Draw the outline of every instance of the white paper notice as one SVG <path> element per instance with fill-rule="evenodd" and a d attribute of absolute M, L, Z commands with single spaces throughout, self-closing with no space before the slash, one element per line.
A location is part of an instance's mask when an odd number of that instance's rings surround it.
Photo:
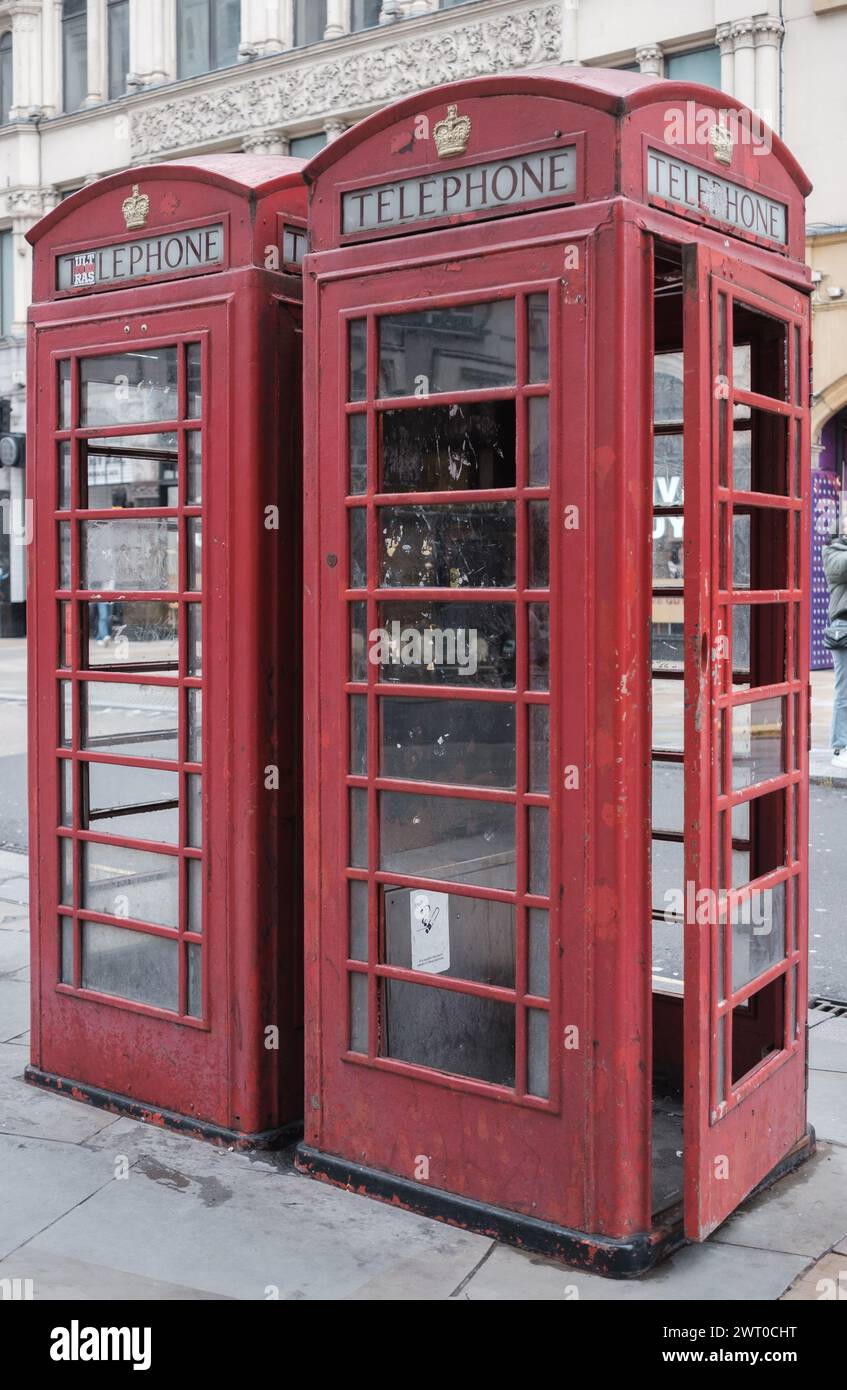
<path fill-rule="evenodd" d="M 425 890 L 410 890 L 412 969 L 429 973 L 442 973 L 450 968 L 449 939 L 449 894 Z"/>

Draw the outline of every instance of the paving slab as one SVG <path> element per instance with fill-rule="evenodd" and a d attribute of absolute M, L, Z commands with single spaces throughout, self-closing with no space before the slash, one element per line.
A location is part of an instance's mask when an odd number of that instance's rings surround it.
<path fill-rule="evenodd" d="M 847 1072 L 847 1017 L 832 1017 L 809 1032 L 809 1064 L 814 1070 Z"/>
<path fill-rule="evenodd" d="M 23 1080 L 20 1071 L 12 1075 L 0 1076 L 0 1133 L 30 1136 L 49 1140 L 78 1144 L 115 1122 L 115 1117 L 107 1112 L 31 1085 Z M 26 1048 L 21 1047 L 15 1050 L 25 1052 Z"/>
<path fill-rule="evenodd" d="M 29 1048 L 17 1042 L 0 1043 L 0 1077 L 20 1077 L 29 1059 Z M 3 1118 L 2 1110 L 0 1110 L 0 1124 Z"/>
<path fill-rule="evenodd" d="M 809 1119 L 815 1129 L 817 1137 L 822 1140 L 847 1146 L 847 1073 L 810 1069 L 809 1076 L 808 1105 Z"/>
<path fill-rule="evenodd" d="M 712 1239 L 718 1243 L 799 1254 L 815 1258 L 828 1249 L 847 1232 L 847 1148 L 819 1145 L 817 1153 L 793 1173 L 783 1178 L 763 1193 L 747 1202 L 714 1233 Z"/>
<path fill-rule="evenodd" d="M 458 1299 L 488 1301 L 704 1301 L 746 1301 L 778 1299 L 809 1263 L 805 1256 L 729 1246 L 710 1241 L 703 1245 L 685 1247 L 653 1271 L 637 1280 L 618 1280 L 564 1268 L 560 1265 L 499 1245 L 457 1295 Z"/>
<path fill-rule="evenodd" d="M 0 850 L 0 875 L 7 877 L 17 875 L 23 878 L 28 877 L 29 860 L 27 855 L 12 851 Z"/>
<path fill-rule="evenodd" d="M 0 877 L 0 902 L 24 905 L 29 904 L 29 882 L 28 878 L 18 876 L 5 878 Z"/>
<path fill-rule="evenodd" d="M 22 930 L 2 930 L 0 934 L 0 976 L 13 974 L 28 966 L 29 960 L 29 933 Z"/>
<path fill-rule="evenodd" d="M 102 1156 L 72 1144 L 57 1144 L 53 1141 L 0 1134 L 0 1258 L 9 1254 L 88 1198 L 106 1183 L 113 1181 L 113 1170 Z M 83 1245 L 72 1253 L 77 1256 Z"/>
<path fill-rule="evenodd" d="M 847 1299 L 847 1259 L 831 1252 L 815 1263 L 783 1296 L 783 1301 L 834 1301 Z"/>
<path fill-rule="evenodd" d="M 28 1030 L 30 1013 L 29 1001 L 30 993 L 28 983 L 3 977 L 0 981 L 0 1043 L 21 1037 Z"/>
<path fill-rule="evenodd" d="M 214 1150 L 198 1141 L 182 1139 L 180 1159 L 166 1164 L 154 1150 L 138 1159 L 124 1180 L 116 1180 L 62 1218 L 32 1242 L 39 1251 L 76 1258 L 82 1250 L 93 1264 L 242 1299 L 349 1299 L 367 1284 L 388 1278 L 411 1260 L 445 1268 L 439 1296 L 446 1299 L 458 1283 L 457 1269 L 470 1274 L 491 1245 L 487 1240 L 304 1177 L 289 1168 L 252 1167 L 244 1156 Z M 108 1153 L 87 1147 L 83 1151 L 90 1162 L 109 1164 Z"/>
<path fill-rule="evenodd" d="M 197 1301 L 220 1300 L 223 1296 L 187 1286 L 130 1274 L 62 1255 L 54 1255 L 38 1250 L 27 1244 L 0 1261 L 0 1279 L 32 1280 L 32 1296 L 34 1301 L 166 1301 Z"/>

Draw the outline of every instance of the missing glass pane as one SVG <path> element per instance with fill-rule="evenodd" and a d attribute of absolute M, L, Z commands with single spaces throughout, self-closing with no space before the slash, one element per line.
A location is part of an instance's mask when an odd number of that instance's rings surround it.
<path fill-rule="evenodd" d="M 123 838 L 148 840 L 175 845 L 179 842 L 179 782 L 178 773 L 109 763 L 86 762 L 81 765 L 83 792 L 82 828 Z"/>

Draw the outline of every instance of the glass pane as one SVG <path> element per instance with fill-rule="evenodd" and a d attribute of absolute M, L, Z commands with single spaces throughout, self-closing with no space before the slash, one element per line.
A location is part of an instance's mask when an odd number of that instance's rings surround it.
<path fill-rule="evenodd" d="M 361 788 L 351 788 L 349 792 L 350 838 L 350 852 L 349 861 L 352 868 L 368 868 L 368 792 Z"/>
<path fill-rule="evenodd" d="M 73 919 L 63 917 L 59 919 L 60 937 L 60 967 L 59 978 L 61 983 L 73 985 L 74 979 Z"/>
<path fill-rule="evenodd" d="M 492 888 L 515 889 L 515 809 L 513 805 L 455 797 L 437 797 L 424 794 L 385 792 L 380 794 L 380 869 L 418 877 L 428 877 Z"/>
<path fill-rule="evenodd" d="M 189 688 L 187 692 L 187 761 L 198 763 L 202 762 L 202 689 Z"/>
<path fill-rule="evenodd" d="M 74 906 L 73 859 L 73 841 L 63 837 L 59 842 L 59 855 L 60 871 L 59 878 L 60 900 L 63 905 L 70 907 Z"/>
<path fill-rule="evenodd" d="M 60 601 L 58 606 L 59 647 L 58 660 L 59 667 L 66 668 L 71 665 L 72 639 L 72 606 L 70 602 Z"/>
<path fill-rule="evenodd" d="M 174 845 L 178 844 L 179 826 L 178 806 L 179 786 L 178 773 L 113 764 L 87 763 L 82 765 L 83 786 L 87 791 L 87 810 L 83 817 L 83 828 L 124 838 L 151 840 Z"/>
<path fill-rule="evenodd" d="M 367 487 L 367 416 L 363 414 L 350 415 L 348 424 L 349 438 L 349 494 L 354 495 L 365 494 Z"/>
<path fill-rule="evenodd" d="M 681 424 L 683 420 L 683 355 L 681 351 L 656 353 L 654 357 L 654 423 L 659 424 Z"/>
<path fill-rule="evenodd" d="M 527 1090 L 530 1095 L 547 1098 L 549 1094 L 549 1015 L 545 1010 L 527 1010 Z"/>
<path fill-rule="evenodd" d="M 73 427 L 71 403 L 71 364 L 69 359 L 64 359 L 58 362 L 58 429 L 69 429 Z"/>
<path fill-rule="evenodd" d="M 171 447 L 163 448 L 161 435 L 140 435 L 118 440 L 89 441 L 87 447 L 83 444 L 83 505 L 93 509 L 119 509 L 175 506 L 178 469 L 176 434 L 165 437 Z"/>
<path fill-rule="evenodd" d="M 549 605 L 545 603 L 531 603 L 527 605 L 528 617 L 529 669 L 529 688 L 534 691 L 549 691 L 550 652 L 549 635 Z"/>
<path fill-rule="evenodd" d="M 549 894 L 549 814 L 546 808 L 533 806 L 529 808 L 528 819 L 529 841 L 529 879 L 528 892 L 543 896 Z"/>
<path fill-rule="evenodd" d="M 528 421 L 529 434 L 528 447 L 528 485 L 532 487 L 541 487 L 549 485 L 549 397 L 529 397 L 528 408 L 529 412 Z"/>
<path fill-rule="evenodd" d="M 86 749 L 105 753 L 176 760 L 178 756 L 177 727 L 178 693 L 174 688 L 138 684 L 86 681 L 80 683 L 81 723 L 81 746 Z"/>
<path fill-rule="evenodd" d="M 529 355 L 528 372 L 528 380 L 531 384 L 549 381 L 549 298 L 547 293 L 527 296 L 527 328 Z"/>
<path fill-rule="evenodd" d="M 119 845 L 84 842 L 82 846 L 82 906 L 89 910 L 118 917 L 125 917 L 171 928 L 178 927 L 178 877 L 179 861 L 177 857 L 130 849 Z"/>
<path fill-rule="evenodd" d="M 380 508 L 379 531 L 381 537 L 380 582 L 384 587 L 420 587 L 478 588 L 515 587 L 515 508 L 513 503 L 460 503 L 452 506 L 411 505 Z"/>
<path fill-rule="evenodd" d="M 367 321 L 363 319 L 354 319 L 349 322 L 348 336 L 349 348 L 349 381 L 348 400 L 353 401 L 366 400 L 367 391 Z"/>
<path fill-rule="evenodd" d="M 396 698 L 381 699 L 382 739 L 381 776 L 470 786 L 515 788 L 516 754 L 515 705 L 471 700 Z"/>
<path fill-rule="evenodd" d="M 352 879 L 349 884 L 349 958 L 355 960 L 368 961 L 368 904 L 369 892 L 367 883 Z"/>
<path fill-rule="evenodd" d="M 530 502 L 528 508 L 529 536 L 529 588 L 540 589 L 549 587 L 550 561 L 549 550 L 550 546 L 548 513 L 548 502 Z"/>
<path fill-rule="evenodd" d="M 202 413 L 201 344 L 197 343 L 188 345 L 186 357 L 187 369 L 186 413 L 189 419 L 201 419 Z"/>
<path fill-rule="evenodd" d="M 507 488 L 514 487 L 516 479 L 516 410 L 514 400 L 420 407 L 415 409 L 384 411 L 379 417 L 382 488 L 384 492 L 421 492 Z"/>
<path fill-rule="evenodd" d="M 198 603 L 192 603 L 186 607 L 188 636 L 187 669 L 190 676 L 202 676 L 202 606 Z"/>
<path fill-rule="evenodd" d="M 71 590 L 71 527 L 69 522 L 63 522 L 58 525 L 59 539 L 59 553 L 58 586 L 61 590 Z"/>
<path fill-rule="evenodd" d="M 351 635 L 350 670 L 350 680 L 354 682 L 365 682 L 367 678 L 368 652 L 367 637 L 367 602 L 356 602 L 349 604 Z"/>
<path fill-rule="evenodd" d="M 367 696 L 349 696 L 350 722 L 350 773 L 360 776 L 367 776 L 368 768 L 368 719 Z"/>
<path fill-rule="evenodd" d="M 187 458 L 186 503 L 190 505 L 200 505 L 202 501 L 202 434 L 198 431 L 189 431 L 186 437 Z"/>
<path fill-rule="evenodd" d="M 379 604 L 381 627 L 372 636 L 370 659 L 378 668 L 381 682 L 515 688 L 515 611 L 512 603 L 463 603 L 448 601 L 427 604 L 397 601 Z"/>
<path fill-rule="evenodd" d="M 682 751 L 684 742 L 684 682 L 675 680 L 654 678 L 652 683 L 653 693 L 652 709 L 653 725 L 652 744 L 655 749 L 665 751 Z"/>
<path fill-rule="evenodd" d="M 83 921 L 82 926 L 82 987 L 127 1000 L 174 1011 L 178 1008 L 178 947 L 176 941 L 103 924 Z"/>
<path fill-rule="evenodd" d="M 652 769 L 652 823 L 654 829 L 667 831 L 682 832 L 684 828 L 684 766 L 680 763 L 668 763 L 653 760 Z"/>
<path fill-rule="evenodd" d="M 60 802 L 60 823 L 66 827 L 73 827 L 73 761 L 69 759 L 62 759 L 59 764 Z"/>
<path fill-rule="evenodd" d="M 379 320 L 379 395 L 383 397 L 483 389 L 514 385 L 516 380 L 515 335 L 515 301 L 504 300 L 386 316 Z"/>
<path fill-rule="evenodd" d="M 203 927 L 203 860 L 189 858 L 185 860 L 187 879 L 187 931 L 202 933 Z"/>
<path fill-rule="evenodd" d="M 187 520 L 187 544 L 188 550 L 187 557 L 188 563 L 187 586 L 188 590 L 196 592 L 202 589 L 203 580 L 202 559 L 202 522 L 200 518 L 194 517 Z"/>
<path fill-rule="evenodd" d="M 200 848 L 203 843 L 202 804 L 202 777 L 197 774 L 191 774 L 186 777 L 187 788 L 187 819 L 186 842 L 189 847 Z"/>
<path fill-rule="evenodd" d="M 531 908 L 527 912 L 528 934 L 528 993 L 544 998 L 549 997 L 549 915 L 545 909 Z"/>
<path fill-rule="evenodd" d="M 107 666 L 130 670 L 146 667 L 166 668 L 175 666 L 178 657 L 177 604 L 166 601 L 122 600 L 118 602 L 90 602 L 82 608 L 84 635 L 87 626 L 88 667 L 93 668 Z"/>
<path fill-rule="evenodd" d="M 60 706 L 60 745 L 68 748 L 72 747 L 73 737 L 72 682 L 62 680 L 59 684 Z"/>
<path fill-rule="evenodd" d="M 549 791 L 549 761 L 550 757 L 549 706 L 532 704 L 528 707 L 529 727 L 529 791 L 535 793 L 545 793 Z"/>
<path fill-rule="evenodd" d="M 177 419 L 177 348 L 165 347 L 81 359 L 80 366 L 81 422 L 82 426 L 113 425 Z"/>
<path fill-rule="evenodd" d="M 57 510 L 62 511 L 69 510 L 71 505 L 71 446 L 69 442 L 63 442 L 58 445 L 58 477 Z"/>
<path fill-rule="evenodd" d="M 402 981 L 386 981 L 384 1029 L 381 1041 L 381 1055 L 451 1073 L 513 1088 L 515 1080 L 514 1058 L 515 1018 L 513 1005 L 507 1003 Z"/>
<path fill-rule="evenodd" d="M 353 589 L 367 588 L 367 510 L 362 507 L 351 508 L 348 514 L 349 536 L 349 587 Z"/>
<path fill-rule="evenodd" d="M 187 957 L 187 1013 L 189 1017 L 202 1018 L 202 949 L 199 945 L 190 943 L 186 945 Z"/>
<path fill-rule="evenodd" d="M 782 697 L 735 707 L 732 713 L 733 784 L 735 788 L 753 784 L 779 775 L 786 770 L 784 744 L 785 702 Z"/>
<path fill-rule="evenodd" d="M 732 925 L 732 987 L 735 992 L 785 957 L 785 911 L 786 885 L 783 881 L 774 889 L 755 892 L 741 903 L 733 902 L 730 906 Z"/>
<path fill-rule="evenodd" d="M 654 506 L 668 508 L 682 508 L 684 501 L 684 475 L 683 436 L 681 432 L 656 434 L 653 441 L 654 479 Z M 677 539 L 682 539 L 682 519 L 680 515 Z"/>
<path fill-rule="evenodd" d="M 349 976 L 350 984 L 350 1036 L 349 1047 L 351 1051 L 367 1054 L 368 1048 L 368 975 L 352 971 Z"/>
<path fill-rule="evenodd" d="M 511 904 L 420 889 L 395 888 L 383 887 L 385 934 L 385 962 L 390 965 L 508 988 L 515 986 L 515 909 Z"/>
<path fill-rule="evenodd" d="M 652 664 L 654 669 L 682 671 L 684 666 L 684 599 L 680 596 L 661 595 L 653 598 L 652 605 L 652 623 L 651 634 Z M 654 563 L 657 558 L 654 551 Z"/>
<path fill-rule="evenodd" d="M 129 521 L 92 521 L 82 523 L 81 586 L 90 590 L 113 591 L 150 590 L 158 591 L 176 590 L 178 586 L 177 552 L 178 536 L 176 519 L 142 519 Z"/>
<path fill-rule="evenodd" d="M 682 843 L 652 839 L 652 901 L 654 911 L 675 918 L 684 912 L 684 847 Z"/>

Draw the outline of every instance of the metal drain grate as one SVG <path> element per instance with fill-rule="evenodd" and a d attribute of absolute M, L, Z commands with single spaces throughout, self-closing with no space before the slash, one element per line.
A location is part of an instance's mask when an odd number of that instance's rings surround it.
<path fill-rule="evenodd" d="M 809 1007 L 829 1014 L 834 1017 L 842 1017 L 847 1016 L 847 1001 L 828 999 L 820 997 L 811 1000 Z"/>

